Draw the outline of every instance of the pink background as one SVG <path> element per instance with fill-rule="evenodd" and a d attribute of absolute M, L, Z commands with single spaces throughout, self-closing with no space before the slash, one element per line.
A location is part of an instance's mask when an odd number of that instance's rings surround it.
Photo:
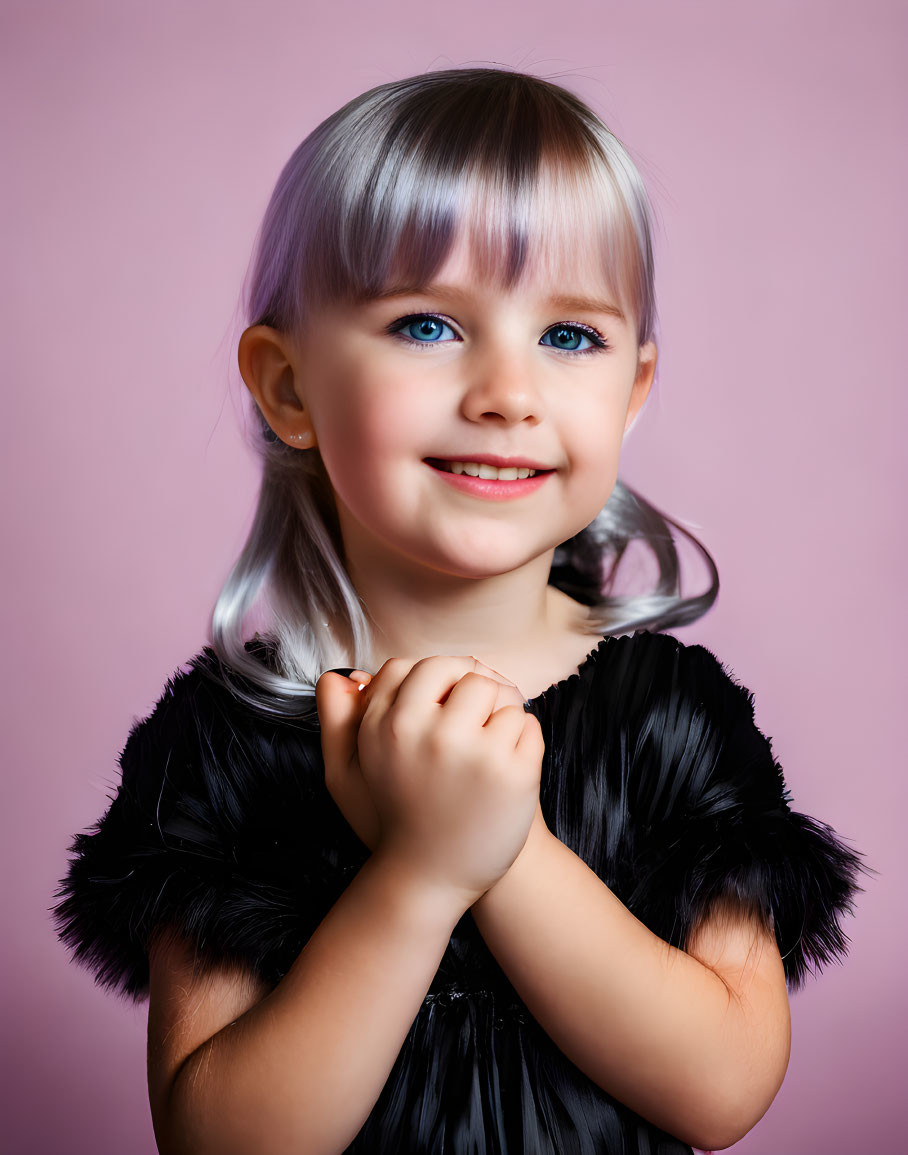
<path fill-rule="evenodd" d="M 5 1141 L 16 1154 L 141 1155 L 155 1151 L 145 1088 L 145 1005 L 135 1008 L 101 993 L 54 938 L 47 913 L 71 837 L 105 811 L 129 724 L 153 704 L 167 675 L 202 644 L 211 603 L 243 539 L 255 495 L 254 465 L 240 441 L 233 375 L 235 306 L 255 231 L 280 168 L 302 136 L 344 101 L 380 82 L 439 67 L 494 61 L 561 79 L 593 104 L 636 156 L 657 207 L 661 369 L 657 388 L 627 443 L 622 476 L 698 533 L 717 558 L 724 586 L 714 611 L 678 635 L 708 644 L 756 694 L 758 723 L 772 738 L 798 808 L 832 823 L 878 870 L 848 925 L 851 957 L 792 998 L 794 1044 L 786 1083 L 767 1114 L 735 1151 L 830 1155 L 894 1149 L 904 1115 L 905 899 L 897 839 L 905 818 L 903 699 L 904 468 L 905 390 L 901 358 L 905 302 L 905 5 L 893 2 L 630 3 L 461 0 L 457 5 L 259 2 L 82 3 L 5 3 L 2 24 L 4 402 L 3 437 L 6 578 L 3 879 L 8 880 L 3 951 Z"/>

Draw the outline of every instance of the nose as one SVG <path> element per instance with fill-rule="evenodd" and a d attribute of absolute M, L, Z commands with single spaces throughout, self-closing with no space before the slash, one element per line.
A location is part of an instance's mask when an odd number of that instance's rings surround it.
<path fill-rule="evenodd" d="M 533 368 L 526 358 L 510 350 L 499 348 L 476 357 L 466 369 L 467 380 L 461 407 L 464 417 L 474 422 L 493 420 L 510 425 L 526 421 L 536 425 L 543 418 L 543 402 Z"/>

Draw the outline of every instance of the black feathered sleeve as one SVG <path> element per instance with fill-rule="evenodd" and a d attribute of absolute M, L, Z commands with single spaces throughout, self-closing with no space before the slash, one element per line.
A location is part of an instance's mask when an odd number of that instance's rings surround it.
<path fill-rule="evenodd" d="M 841 926 L 844 915 L 853 913 L 859 873 L 874 873 L 828 824 L 792 809 L 792 798 L 770 742 L 755 723 L 753 694 L 726 671 L 715 656 L 702 645 L 687 646 L 662 634 L 661 690 L 652 702 L 637 752 L 646 770 L 636 778 L 635 885 L 628 905 L 645 908 L 648 923 L 658 926 L 666 938 L 682 948 L 716 899 L 730 899 L 757 915 L 765 927 L 774 930 L 790 990 L 800 988 L 808 974 L 844 957 L 850 940 Z"/>
<path fill-rule="evenodd" d="M 148 993 L 148 947 L 156 930 L 169 926 L 194 943 L 199 964 L 240 963 L 273 986 L 280 980 L 348 881 L 360 845 L 325 789 L 317 728 L 311 723 L 276 722 L 252 711 L 209 676 L 211 655 L 207 650 L 172 678 L 150 716 L 134 724 L 120 758 L 121 782 L 106 814 L 89 830 L 74 836 L 68 873 L 56 893 L 52 915 L 60 939 L 72 949 L 73 960 L 94 972 L 98 985 L 137 1001 Z M 346 848 L 347 868 L 338 859 L 338 847 Z"/>

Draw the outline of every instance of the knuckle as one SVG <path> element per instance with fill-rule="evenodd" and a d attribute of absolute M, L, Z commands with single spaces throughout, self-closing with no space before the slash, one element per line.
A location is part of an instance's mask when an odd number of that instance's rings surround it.
<path fill-rule="evenodd" d="M 405 742 L 411 737 L 413 725 L 406 712 L 392 709 L 385 717 L 382 724 L 383 728 L 392 741 L 398 743 Z"/>
<path fill-rule="evenodd" d="M 514 726 L 520 729 L 524 726 L 523 718 L 524 712 L 522 707 L 514 704 L 502 707 L 499 711 L 507 721 L 510 726 Z"/>
<path fill-rule="evenodd" d="M 430 654 L 419 659 L 412 664 L 414 669 L 418 667 L 422 668 L 427 667 L 439 667 L 450 664 L 452 662 L 460 660 L 451 656 L 436 654 Z"/>

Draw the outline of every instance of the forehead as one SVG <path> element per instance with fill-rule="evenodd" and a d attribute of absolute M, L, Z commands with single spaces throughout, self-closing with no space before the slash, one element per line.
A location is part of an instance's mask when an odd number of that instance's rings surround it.
<path fill-rule="evenodd" d="M 615 278 L 610 276 L 600 246 L 591 238 L 571 230 L 528 246 L 519 276 L 505 285 L 500 270 L 489 257 L 484 236 L 478 238 L 464 227 L 456 236 L 446 256 L 425 284 L 408 277 L 393 278 L 380 296 L 417 292 L 435 285 L 465 291 L 475 290 L 543 302 L 559 300 L 568 308 L 596 305 L 597 310 L 612 313 L 617 321 L 626 321 L 626 307 L 621 299 Z"/>

